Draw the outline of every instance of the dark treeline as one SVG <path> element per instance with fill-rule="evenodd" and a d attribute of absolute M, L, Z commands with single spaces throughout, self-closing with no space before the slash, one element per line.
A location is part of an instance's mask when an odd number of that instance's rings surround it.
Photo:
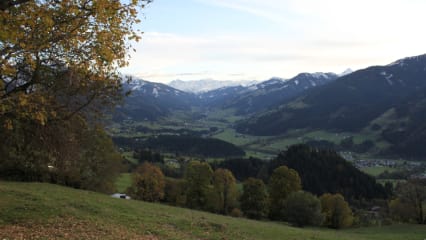
<path fill-rule="evenodd" d="M 327 149 L 332 149 L 336 151 L 350 151 L 358 153 L 363 153 L 367 152 L 376 146 L 374 142 L 370 140 L 366 140 L 358 144 L 354 142 L 353 137 L 349 137 L 344 139 L 338 144 L 325 140 L 309 140 L 304 143 L 308 145 L 316 148 Z"/>
<path fill-rule="evenodd" d="M 201 130 L 181 129 L 162 128 L 160 129 L 152 129 L 148 127 L 142 126 L 136 126 L 135 128 L 134 126 L 134 131 L 145 133 L 160 134 L 164 134 L 183 135 L 196 136 L 200 137 L 204 135 L 208 134 L 217 130 L 217 128 L 213 127 L 208 130 Z"/>
<path fill-rule="evenodd" d="M 138 160 L 139 163 L 142 163 L 146 161 L 148 162 L 155 163 L 164 163 L 164 156 L 157 152 L 149 150 L 150 149 L 138 149 L 134 152 L 133 157 Z"/>
<path fill-rule="evenodd" d="M 250 157 L 251 158 L 235 158 L 229 159 L 222 161 L 216 161 L 211 164 L 214 169 L 221 168 L 228 169 L 233 173 L 237 180 L 243 181 L 250 177 L 259 178 L 263 180 L 266 179 L 260 176 L 262 169 L 267 169 L 267 162 L 258 158 L 254 158 Z"/>
<path fill-rule="evenodd" d="M 335 193 L 340 193 L 349 199 L 356 198 L 365 198 L 369 199 L 376 198 L 384 198 L 388 195 L 382 185 L 376 183 L 374 178 L 362 172 L 350 163 L 345 160 L 334 151 L 330 150 L 323 150 L 303 145 L 296 145 L 291 147 L 286 151 L 279 154 L 277 158 L 270 163 L 269 172 L 271 172 L 276 166 L 285 165 L 299 172 L 305 190 L 317 194 L 322 194 L 326 192 Z"/>
<path fill-rule="evenodd" d="M 204 138 L 196 136 L 184 135 L 161 135 L 157 137 L 152 137 L 145 140 L 141 138 L 114 137 L 113 140 L 116 144 L 122 148 L 126 149 L 139 151 L 141 149 L 151 149 L 156 151 L 172 153 L 178 155 L 201 157 L 209 157 L 220 158 L 232 156 L 236 157 L 245 155 L 245 152 L 240 148 L 230 143 L 218 139 Z"/>
<path fill-rule="evenodd" d="M 192 156 L 216 157 L 237 156 L 244 156 L 245 152 L 240 148 L 230 143 L 217 139 L 196 137 L 192 136 L 183 136 L 167 135 L 163 135 L 155 138 L 150 138 L 145 142 L 145 146 L 149 148 L 169 152 Z"/>
<path fill-rule="evenodd" d="M 279 166 L 284 165 L 294 169 L 299 173 L 302 181 L 303 189 L 318 195 L 326 193 L 340 193 L 348 199 L 358 199 L 363 198 L 367 199 L 378 198 L 385 198 L 389 193 L 379 184 L 377 184 L 374 178 L 360 171 L 332 150 L 322 150 L 306 145 L 294 145 L 279 154 L 276 158 L 271 161 L 263 161 L 255 158 L 241 159 L 230 159 L 217 163 L 213 163 L 213 168 L 226 168 L 231 170 L 239 181 L 243 181 L 249 177 L 259 178 L 265 181 L 268 179 L 273 170 Z"/>

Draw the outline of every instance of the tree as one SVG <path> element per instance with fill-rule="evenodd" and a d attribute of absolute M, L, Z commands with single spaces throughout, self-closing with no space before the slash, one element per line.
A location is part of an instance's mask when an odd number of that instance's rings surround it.
<path fill-rule="evenodd" d="M 132 179 L 132 184 L 131 188 L 129 192 L 130 192 L 133 198 L 137 199 L 151 202 L 155 202 L 159 201 L 164 198 L 165 178 L 159 167 L 146 162 L 139 166 L 133 174 Z"/>
<path fill-rule="evenodd" d="M 288 196 L 293 192 L 298 191 L 302 189 L 301 180 L 298 173 L 294 169 L 290 169 L 286 166 L 280 166 L 274 170 L 269 180 L 268 187 L 270 199 L 270 218 L 278 220 L 285 220 L 285 216 L 284 212 L 285 206 L 285 201 Z"/>
<path fill-rule="evenodd" d="M 95 129 L 86 131 L 81 140 L 81 145 L 86 146 L 81 152 L 82 156 L 80 161 L 77 162 L 79 166 L 75 169 L 79 171 L 80 188 L 110 193 L 115 190 L 115 181 L 119 174 L 123 168 L 121 155 L 115 148 L 110 137 L 105 132 L 102 128 L 96 127 Z M 70 158 L 68 162 L 74 161 Z"/>
<path fill-rule="evenodd" d="M 67 185 L 92 188 L 92 184 L 88 182 L 94 180 L 90 176 L 104 176 L 93 173 L 95 168 L 101 169 L 108 164 L 106 158 L 102 160 L 102 153 L 95 153 L 103 148 L 84 144 L 84 136 L 89 132 L 98 136 L 100 141 L 106 141 L 98 129 L 97 121 L 105 111 L 116 104 L 122 97 L 121 79 L 118 73 L 118 68 L 126 65 L 128 60 L 127 52 L 131 47 L 128 40 L 141 38 L 132 27 L 137 21 L 137 9 L 146 5 L 150 0 L 120 1 L 94 0 L 66 0 L 62 1 L 50 0 L 35 1 L 17 0 L 7 0 L 0 3 L 0 21 L 2 25 L 0 32 L 0 130 L 2 137 L 0 144 L 0 170 L 3 176 L 12 176 L 18 180 L 52 181 Z M 81 162 L 97 163 L 89 172 Z M 110 153 L 116 150 L 109 148 Z"/>
<path fill-rule="evenodd" d="M 167 178 L 166 179 L 164 201 L 172 205 L 179 206 L 185 206 L 186 200 L 185 187 L 185 182 L 183 179 Z"/>
<path fill-rule="evenodd" d="M 31 0 L 3 0 L 0 4 L 0 10 L 2 10 L 3 11 L 8 9 L 14 6 L 16 6 L 20 4 L 22 4 Z"/>
<path fill-rule="evenodd" d="M 224 169 L 218 168 L 220 169 L 216 169 L 213 175 L 213 189 L 214 193 L 217 197 L 218 202 L 215 204 L 220 213 L 224 214 L 228 214 L 229 211 L 236 207 L 238 195 L 236 185 L 236 180 L 231 171 Z"/>
<path fill-rule="evenodd" d="M 329 227 L 337 229 L 342 228 L 348 227 L 352 225 L 353 219 L 352 211 L 342 195 L 340 194 L 334 194 L 325 193 L 320 198 L 321 202 L 322 212 L 325 216 L 325 220 L 324 224 Z"/>
<path fill-rule="evenodd" d="M 205 162 L 191 161 L 188 165 L 186 169 L 185 178 L 187 188 L 186 193 L 186 205 L 191 208 L 198 209 L 206 209 L 208 201 L 208 195 L 211 188 L 211 184 L 213 175 L 213 172 L 209 164 Z"/>
<path fill-rule="evenodd" d="M 393 220 L 403 222 L 414 222 L 417 216 L 415 207 L 405 202 L 401 201 L 401 199 L 397 198 L 396 199 L 392 199 L 389 203 L 389 208 L 390 214 Z"/>
<path fill-rule="evenodd" d="M 256 219 L 260 219 L 266 217 L 268 213 L 268 196 L 266 187 L 262 180 L 253 178 L 248 178 L 243 184 L 243 193 L 240 199 L 241 209 L 246 216 L 250 218 Z"/>
<path fill-rule="evenodd" d="M 133 25 L 138 22 L 137 15 L 137 8 L 145 6 L 150 0 L 137 0 L 124 3 L 120 1 L 92 0 L 65 1 L 46 0 L 42 1 L 7 1 L 1 4 L 0 13 L 0 21 L 2 25 L 0 32 L 0 79 L 1 85 L 0 96 L 1 102 L 0 115 L 4 126 L 10 128 L 14 125 L 13 120 L 20 117 L 31 119 L 42 125 L 46 124 L 48 120 L 55 119 L 58 111 L 65 107 L 69 109 L 69 115 L 79 111 L 97 99 L 104 101 L 110 101 L 111 97 L 110 92 L 117 90 L 120 80 L 116 69 L 127 65 L 128 61 L 127 51 L 132 47 L 127 39 L 139 40 L 140 36 L 134 29 Z M 69 87 L 73 90 L 67 94 L 80 95 L 80 100 L 76 102 L 60 102 L 53 100 L 57 88 L 64 89 Z M 64 78 L 67 80 L 65 86 L 59 81 Z"/>
<path fill-rule="evenodd" d="M 80 188 L 110 193 L 114 190 L 114 182 L 119 173 L 122 169 L 122 158 L 115 148 L 109 136 L 105 133 L 101 127 L 94 126 L 89 128 L 84 120 L 75 116 L 72 120 L 64 122 L 56 122 L 43 127 L 29 123 L 16 126 L 13 130 L 7 130 L 0 128 L 0 134 L 4 141 L 0 146 L 1 157 L 0 160 L 0 175 L 2 179 L 20 181 L 47 181 L 77 188 Z"/>
<path fill-rule="evenodd" d="M 324 217 L 321 211 L 321 204 L 318 198 L 310 193 L 302 191 L 298 191 L 290 194 L 285 202 L 285 214 L 287 221 L 291 223 L 296 226 L 301 227 L 308 225 L 315 226 L 319 226 L 323 221 Z"/>
<path fill-rule="evenodd" d="M 410 179 L 405 183 L 399 184 L 396 189 L 396 193 L 397 193 L 400 204 L 407 205 L 407 208 L 405 208 L 406 213 L 400 215 L 414 215 L 417 223 L 422 224 L 426 224 L 426 209 L 423 208 L 426 203 L 426 179 Z"/>

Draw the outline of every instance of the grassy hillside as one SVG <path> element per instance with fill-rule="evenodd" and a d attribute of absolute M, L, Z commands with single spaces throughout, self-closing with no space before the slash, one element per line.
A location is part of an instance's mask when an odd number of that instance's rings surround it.
<path fill-rule="evenodd" d="M 114 199 L 108 196 L 92 192 L 72 189 L 54 185 L 38 183 L 24 183 L 0 182 L 0 239 L 186 239 L 293 239 L 356 240 L 395 239 L 414 240 L 423 239 L 426 235 L 426 227 L 418 225 L 396 225 L 388 227 L 374 228 L 364 228 L 336 231 L 327 229 L 293 228 L 280 223 L 261 222 L 228 217 L 156 204 L 118 199 Z"/>

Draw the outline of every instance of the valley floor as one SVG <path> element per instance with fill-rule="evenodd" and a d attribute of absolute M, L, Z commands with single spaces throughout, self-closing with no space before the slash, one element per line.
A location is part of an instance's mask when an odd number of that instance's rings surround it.
<path fill-rule="evenodd" d="M 328 229 L 310 228 L 296 228 L 280 223 L 254 221 L 240 218 L 235 218 L 163 205 L 130 200 L 114 199 L 106 195 L 87 191 L 76 190 L 55 185 L 39 183 L 28 183 L 0 182 L 0 239 L 141 239 L 145 240 L 168 239 L 268 239 L 285 239 L 300 240 L 304 239 L 329 240 L 337 239 L 342 240 L 393 240 L 397 239 L 412 240 L 423 240 L 426 236 L 426 227 L 421 225 L 395 225 L 382 227 L 358 228 L 337 231 Z"/>

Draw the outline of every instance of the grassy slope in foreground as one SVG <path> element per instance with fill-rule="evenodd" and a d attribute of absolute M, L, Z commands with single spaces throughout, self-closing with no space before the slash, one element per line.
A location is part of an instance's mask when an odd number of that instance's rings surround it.
<path fill-rule="evenodd" d="M 154 204 L 136 201 L 127 201 L 92 192 L 72 189 L 54 185 L 38 183 L 26 183 L 0 182 L 0 239 L 186 239 L 294 239 L 338 240 L 387 239 L 422 240 L 426 235 L 426 227 L 419 225 L 394 225 L 389 227 L 352 229 L 337 231 L 326 229 L 314 229 L 308 228 L 302 229 L 290 227 L 279 223 L 261 222 L 238 218 L 233 218 L 158 204 Z"/>

